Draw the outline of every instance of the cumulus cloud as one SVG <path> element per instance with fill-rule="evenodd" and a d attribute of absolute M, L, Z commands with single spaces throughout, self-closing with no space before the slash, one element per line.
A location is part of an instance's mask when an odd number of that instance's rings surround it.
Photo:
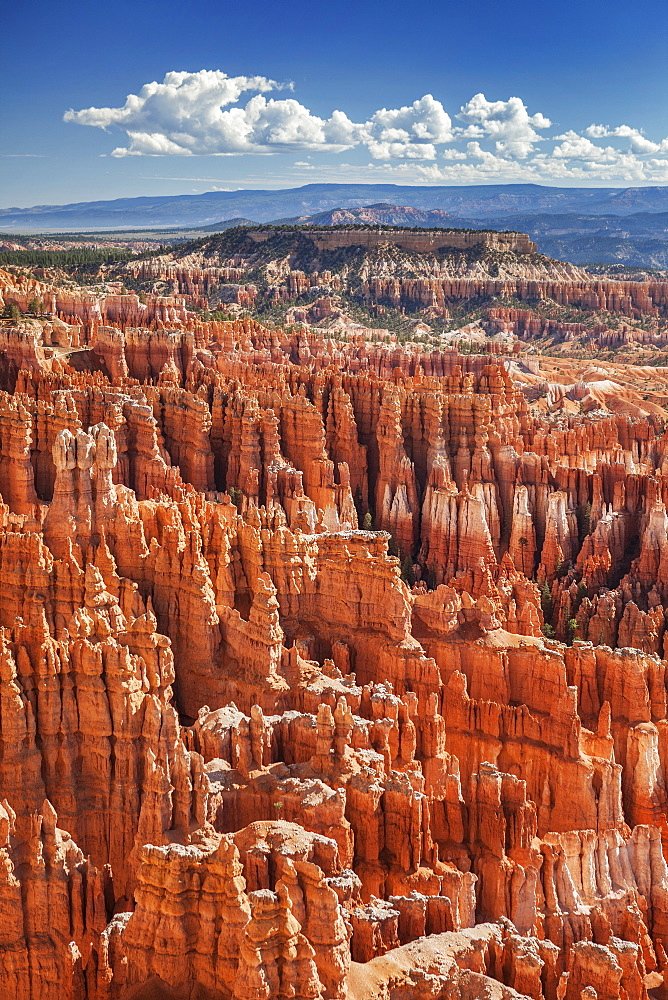
<path fill-rule="evenodd" d="M 551 127 L 551 121 L 541 113 L 530 115 L 524 102 L 519 97 L 512 97 L 505 101 L 488 101 L 484 94 L 479 93 L 463 106 L 457 118 L 469 125 L 462 134 L 472 137 L 486 136 L 494 140 L 496 151 L 513 157 L 525 158 L 533 151 L 535 143 L 542 141 L 538 131 Z"/>
<path fill-rule="evenodd" d="M 408 158 L 434 159 L 436 155 L 435 143 L 447 143 L 453 139 L 452 121 L 441 103 L 429 94 L 415 101 L 412 105 L 390 110 L 384 108 L 377 111 L 366 124 L 364 131 L 364 140 L 373 158 L 379 159 Z"/>
<path fill-rule="evenodd" d="M 630 148 L 637 153 L 644 154 L 662 152 L 668 152 L 668 138 L 657 143 L 646 138 L 641 131 L 628 125 L 621 125 L 613 128 L 603 125 L 593 125 L 584 130 L 585 135 L 592 138 L 606 138 L 615 137 L 628 139 Z"/>
<path fill-rule="evenodd" d="M 196 73 L 174 72 L 167 73 L 162 83 L 153 82 L 145 85 L 137 95 L 128 95 L 124 105 L 118 108 L 92 108 L 65 112 L 64 120 L 105 129 L 116 127 L 125 131 L 130 141 L 128 146 L 115 148 L 111 155 L 231 155 L 311 150 L 338 152 L 361 144 L 366 146 L 374 159 L 408 158 L 433 159 L 437 156 L 434 143 L 445 143 L 452 139 L 452 123 L 442 104 L 431 95 L 426 95 L 409 106 L 379 110 L 365 123 L 355 123 L 342 111 L 335 109 L 327 120 L 313 114 L 296 99 L 265 98 L 264 94 L 282 88 L 277 82 L 262 76 L 246 77 L 229 77 L 221 71 L 202 71 Z M 238 103 L 241 96 L 253 92 L 244 105 Z"/>
<path fill-rule="evenodd" d="M 159 121 L 166 125 L 179 127 L 194 111 L 204 116 L 209 116 L 223 106 L 236 102 L 244 91 L 263 92 L 279 89 L 281 85 L 263 76 L 247 77 L 243 76 L 231 77 L 221 71 L 203 70 L 197 73 L 173 72 L 167 73 L 162 83 L 153 82 L 144 85 L 138 95 L 128 95 L 122 108 L 89 108 L 76 112 L 72 110 L 65 113 L 64 120 L 105 128 L 114 125 L 129 127 Z"/>
<path fill-rule="evenodd" d="M 113 156 L 173 156 L 295 153 L 309 156 L 294 163 L 300 169 L 316 169 L 310 158 L 311 153 L 337 154 L 356 148 L 369 156 L 369 163 L 354 170 L 417 181 L 464 183 L 486 181 L 560 182 L 566 180 L 605 183 L 659 183 L 668 181 L 668 138 L 652 139 L 630 125 L 609 126 L 595 123 L 580 132 L 570 129 L 557 135 L 545 113 L 529 108 L 519 96 L 492 101 L 480 92 L 458 109 L 448 109 L 430 93 L 399 108 L 382 108 L 370 114 L 367 121 L 355 122 L 342 110 L 333 110 L 327 118 L 316 114 L 294 97 L 275 93 L 293 88 L 264 76 L 230 76 L 219 70 L 167 73 L 162 82 L 147 83 L 137 94 L 129 94 L 122 106 L 67 111 L 65 121 L 126 133 L 127 141 L 111 151 Z M 344 173 L 349 165 L 339 164 Z"/>
<path fill-rule="evenodd" d="M 570 130 L 557 138 L 561 140 L 560 144 L 554 147 L 552 151 L 552 156 L 558 159 L 568 159 L 593 162 L 604 161 L 618 152 L 612 147 L 606 147 L 598 146 L 585 136 Z"/>
<path fill-rule="evenodd" d="M 166 74 L 162 83 L 153 82 L 145 85 L 138 95 L 129 95 L 121 108 L 92 108 L 66 112 L 64 120 L 104 128 L 116 126 L 126 131 L 131 144 L 113 150 L 111 155 L 235 155 L 252 152 L 265 153 L 282 148 L 294 150 L 319 149 L 342 150 L 359 142 L 360 127 L 353 124 L 343 112 L 335 111 L 327 121 L 314 115 L 295 99 L 265 99 L 265 92 L 281 89 L 281 85 L 265 77 L 228 77 L 224 72 L 203 70 L 197 73 L 173 72 Z M 255 92 L 243 107 L 234 106 L 243 93 Z"/>

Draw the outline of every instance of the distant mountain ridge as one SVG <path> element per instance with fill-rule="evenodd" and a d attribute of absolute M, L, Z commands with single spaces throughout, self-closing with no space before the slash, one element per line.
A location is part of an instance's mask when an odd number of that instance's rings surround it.
<path fill-rule="evenodd" d="M 496 229 L 525 232 L 538 244 L 540 252 L 547 256 L 577 264 L 598 263 L 615 263 L 662 268 L 668 267 L 668 212 L 640 212 L 625 216 L 566 213 L 560 214 L 540 213 L 499 216 L 495 218 L 466 218 L 439 210 L 424 210 L 382 203 L 355 209 L 336 209 L 319 214 L 288 219 L 275 220 L 275 224 L 326 226 L 353 224 L 432 228 Z M 226 222 L 221 229 L 229 227 Z"/>
<path fill-rule="evenodd" d="M 215 191 L 197 195 L 158 196 L 75 203 L 61 206 L 43 205 L 26 208 L 0 208 L 0 228 L 28 231 L 101 229 L 125 226 L 141 227 L 176 226 L 219 226 L 221 222 L 237 218 L 250 219 L 263 223 L 278 219 L 298 217 L 385 203 L 429 212 L 440 211 L 460 217 L 488 219 L 523 213 L 535 214 L 582 213 L 590 215 L 630 215 L 640 212 L 668 212 L 668 187 L 628 188 L 563 188 L 526 184 L 462 186 L 404 186 L 388 184 L 312 184 L 297 188 L 278 190 Z"/>
<path fill-rule="evenodd" d="M 244 227 L 252 227 L 258 225 L 256 221 L 241 217 L 224 220 L 210 225 L 197 227 L 194 231 L 203 232 L 221 232 L 231 228 Z"/>
<path fill-rule="evenodd" d="M 323 213 L 286 219 L 273 220 L 272 224 L 317 225 L 365 224 L 399 226 L 417 226 L 423 228 L 482 228 L 509 229 L 553 235 L 561 235 L 572 232 L 607 233 L 618 235 L 651 235 L 662 236 L 668 234 L 668 212 L 641 212 L 623 216 L 570 213 L 525 213 L 473 218 L 438 210 L 424 210 L 382 203 L 381 204 L 348 209 L 337 208 Z M 231 222 L 221 223 L 221 228 L 230 228 Z M 238 225 L 252 224 L 239 219 Z"/>
<path fill-rule="evenodd" d="M 395 205 L 388 203 L 353 208 L 338 208 L 314 215 L 300 216 L 290 219 L 274 220 L 274 224 L 285 224 L 327 226 L 354 224 L 362 224 L 400 226 L 416 226 L 424 228 L 457 228 L 460 221 L 458 217 L 441 209 L 426 210 L 412 207 Z"/>

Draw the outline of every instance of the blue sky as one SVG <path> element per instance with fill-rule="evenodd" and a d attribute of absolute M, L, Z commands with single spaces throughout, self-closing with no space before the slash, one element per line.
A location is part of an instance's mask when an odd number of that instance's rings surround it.
<path fill-rule="evenodd" d="M 668 183 L 668 7 L 664 0 L 565 2 L 397 2 L 281 3 L 174 2 L 54 3 L 13 4 L 3 14 L 2 105 L 0 128 L 0 207 L 21 206 L 144 195 L 194 193 L 215 189 L 292 187 L 321 180 L 436 184 L 524 182 L 582 186 Z"/>

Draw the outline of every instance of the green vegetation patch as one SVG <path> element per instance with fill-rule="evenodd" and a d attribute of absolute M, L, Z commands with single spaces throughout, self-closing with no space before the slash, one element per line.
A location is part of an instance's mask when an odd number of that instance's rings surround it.
<path fill-rule="evenodd" d="M 98 266 L 129 261 L 137 256 L 133 251 L 120 248 L 96 249 L 77 248 L 68 250 L 0 250 L 0 266 L 59 268 L 63 269 L 94 265 Z"/>

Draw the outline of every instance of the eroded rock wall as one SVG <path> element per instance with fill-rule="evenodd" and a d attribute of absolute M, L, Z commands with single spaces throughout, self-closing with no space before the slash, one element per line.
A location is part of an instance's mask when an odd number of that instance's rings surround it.
<path fill-rule="evenodd" d="M 436 356 L 428 373 L 421 352 L 265 329 L 247 320 L 199 325 L 167 337 L 142 329 L 96 328 L 105 370 L 55 368 L 39 357 L 37 333 L 0 405 L 0 898 L 0 996 L 110 1000 L 191 995 L 207 1000 L 456 996 L 569 1000 L 661 996 L 668 944 L 665 607 L 668 586 L 667 441 L 658 420 L 621 417 L 543 419 L 533 414 L 503 367 L 478 357 Z"/>

